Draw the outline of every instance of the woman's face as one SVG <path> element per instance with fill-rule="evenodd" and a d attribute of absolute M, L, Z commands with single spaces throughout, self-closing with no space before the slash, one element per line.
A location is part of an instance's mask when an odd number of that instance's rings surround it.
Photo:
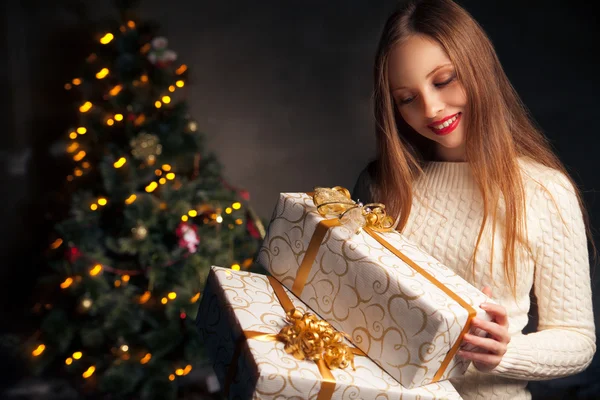
<path fill-rule="evenodd" d="M 389 78 L 391 94 L 402 119 L 419 134 L 435 142 L 436 156 L 445 161 L 465 161 L 465 134 L 464 113 L 467 102 L 465 90 L 456 77 L 456 72 L 444 49 L 435 41 L 423 35 L 413 35 L 392 50 L 388 63 Z"/>

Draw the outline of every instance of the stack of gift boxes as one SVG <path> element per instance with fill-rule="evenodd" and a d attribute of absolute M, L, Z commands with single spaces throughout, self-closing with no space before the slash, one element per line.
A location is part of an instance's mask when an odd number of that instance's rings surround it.
<path fill-rule="evenodd" d="M 281 193 L 257 260 L 269 272 L 269 276 L 217 267 L 212 267 L 198 312 L 197 323 L 207 351 L 225 394 L 230 398 L 245 399 L 279 398 L 316 399 L 461 399 L 448 379 L 464 374 L 470 363 L 456 355 L 465 333 L 484 334 L 471 328 L 472 317 L 490 319 L 478 305 L 489 300 L 485 295 L 398 233 L 380 205 L 364 205 L 355 203 L 344 188 L 317 188 L 313 193 Z"/>

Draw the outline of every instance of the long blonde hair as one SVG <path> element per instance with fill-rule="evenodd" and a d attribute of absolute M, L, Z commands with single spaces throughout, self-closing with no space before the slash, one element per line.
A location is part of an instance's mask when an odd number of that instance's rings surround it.
<path fill-rule="evenodd" d="M 406 224 L 412 205 L 412 184 L 419 175 L 431 152 L 431 142 L 416 133 L 400 116 L 391 97 L 388 78 L 388 57 L 393 48 L 412 35 L 424 35 L 436 41 L 447 53 L 466 92 L 468 120 L 466 124 L 466 157 L 483 198 L 483 220 L 472 257 L 473 265 L 486 224 L 490 219 L 495 229 L 500 198 L 505 204 L 504 270 L 505 276 L 514 294 L 517 280 L 516 253 L 518 244 L 525 245 L 525 195 L 517 158 L 523 156 L 568 175 L 564 167 L 552 150 L 544 135 L 533 124 L 525 107 L 504 72 L 492 44 L 483 30 L 468 12 L 450 0 L 416 0 L 404 5 L 389 17 L 383 30 L 376 55 L 374 75 L 375 80 L 374 97 L 377 145 L 377 155 L 374 193 L 388 208 L 390 214 L 399 218 L 397 229 L 401 231 Z M 580 206 L 587 223 L 587 218 L 580 194 L 578 194 Z M 588 236 L 591 237 L 588 223 Z"/>

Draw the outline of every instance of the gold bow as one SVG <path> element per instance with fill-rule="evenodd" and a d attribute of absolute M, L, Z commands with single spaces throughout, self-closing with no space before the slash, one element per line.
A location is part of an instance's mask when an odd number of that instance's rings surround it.
<path fill-rule="evenodd" d="M 314 314 L 308 313 L 302 314 L 298 309 L 292 309 L 286 313 L 287 320 L 289 324 L 282 328 L 278 335 L 278 339 L 285 344 L 285 350 L 288 354 L 292 354 L 296 359 L 317 361 L 323 360 L 329 369 L 346 368 L 351 365 L 354 371 L 354 355 L 350 347 L 343 343 L 344 336 L 338 332 L 327 322 L 318 318 Z"/>
<path fill-rule="evenodd" d="M 394 227 L 394 220 L 386 214 L 385 205 L 380 203 L 370 203 L 365 205 L 358 203 L 351 199 L 350 193 L 347 189 L 340 186 L 330 188 L 316 187 L 313 196 L 313 201 L 316 206 L 319 213 L 324 216 L 336 216 L 345 225 L 351 226 L 356 225 L 355 233 L 359 233 L 362 228 L 367 227 L 379 232 L 386 232 L 393 231 Z"/>

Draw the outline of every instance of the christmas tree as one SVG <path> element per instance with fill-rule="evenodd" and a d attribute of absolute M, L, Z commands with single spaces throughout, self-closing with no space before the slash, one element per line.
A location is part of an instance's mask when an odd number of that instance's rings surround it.
<path fill-rule="evenodd" d="M 223 179 L 221 164 L 207 150 L 197 122 L 189 115 L 185 98 L 189 71 L 159 32 L 157 24 L 137 20 L 126 1 L 116 2 L 120 18 L 98 29 L 93 46 L 75 78 L 64 86 L 73 96 L 79 121 L 65 133 L 63 147 L 73 166 L 63 189 L 70 200 L 68 217 L 58 222 L 49 248 L 51 269 L 39 282 L 39 298 L 34 308 L 41 321 L 39 330 L 27 342 L 32 365 L 38 374 L 57 376 L 67 380 L 86 398 L 169 399 L 182 397 L 180 379 L 188 375 L 203 355 L 193 319 L 210 265 L 254 269 L 254 257 L 264 229 L 249 207 L 247 193 L 230 187 Z"/>

